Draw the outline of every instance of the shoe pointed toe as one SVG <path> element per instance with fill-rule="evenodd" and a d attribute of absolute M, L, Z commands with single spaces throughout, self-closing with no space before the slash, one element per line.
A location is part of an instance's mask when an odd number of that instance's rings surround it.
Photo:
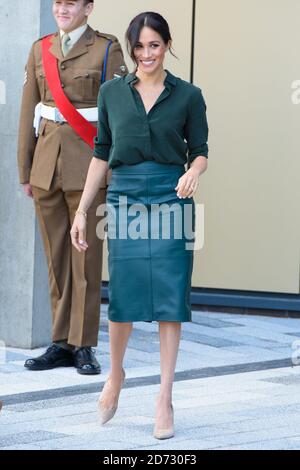
<path fill-rule="evenodd" d="M 98 409 L 100 417 L 100 424 L 103 425 L 105 424 L 113 418 L 117 410 L 117 406 L 110 408 L 101 407 L 101 405 L 99 405 Z"/>
<path fill-rule="evenodd" d="M 155 426 L 154 429 L 153 434 L 154 438 L 161 440 L 166 439 L 168 439 L 174 437 L 175 434 L 174 429 L 174 423 L 173 425 L 167 428 L 159 428 Z M 173 424 L 174 422 L 174 410 L 173 405 L 172 403 L 170 407 L 171 409 L 173 420 Z"/>
<path fill-rule="evenodd" d="M 168 439 L 174 437 L 174 429 L 172 426 L 171 428 L 165 429 L 158 429 L 154 430 L 153 436 L 157 439 L 161 440 L 166 439 Z"/>
<path fill-rule="evenodd" d="M 118 398 L 115 406 L 111 407 L 106 407 L 102 405 L 101 401 L 101 397 L 99 398 L 98 403 L 98 411 L 100 418 L 100 424 L 103 425 L 105 424 L 113 418 L 117 410 L 118 406 L 118 404 L 119 396 L 118 397 Z M 124 383 L 126 374 L 125 373 L 124 369 L 122 369 L 123 374 L 123 378 L 119 394 L 120 396 L 120 393 Z M 110 378 L 108 377 L 104 385 L 105 386 L 109 380 Z"/>

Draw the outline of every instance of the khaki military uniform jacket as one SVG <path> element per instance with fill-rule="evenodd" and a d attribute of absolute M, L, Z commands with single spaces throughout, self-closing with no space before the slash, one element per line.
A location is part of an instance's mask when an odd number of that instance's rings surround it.
<path fill-rule="evenodd" d="M 27 183 L 45 190 L 49 190 L 54 173 L 58 156 L 60 155 L 62 170 L 62 184 L 65 191 L 79 190 L 83 189 L 88 169 L 92 156 L 92 150 L 73 130 L 68 123 L 56 123 L 43 118 L 40 123 L 38 139 L 33 126 L 35 106 L 40 102 L 49 106 L 56 107 L 45 77 L 42 61 L 41 39 L 33 43 L 26 68 L 20 118 L 18 150 L 18 162 L 20 183 Z M 83 108 L 96 107 L 106 49 L 109 41 L 113 41 L 109 51 L 106 80 L 110 80 L 116 75 L 125 75 L 127 71 L 119 42 L 114 36 L 100 33 L 88 27 L 78 41 L 64 58 L 62 54 L 59 32 L 52 39 L 52 46 L 50 50 L 58 60 L 59 71 L 63 88 L 66 95 L 76 108 Z M 101 186 L 105 187 L 107 182 L 103 181 Z"/>

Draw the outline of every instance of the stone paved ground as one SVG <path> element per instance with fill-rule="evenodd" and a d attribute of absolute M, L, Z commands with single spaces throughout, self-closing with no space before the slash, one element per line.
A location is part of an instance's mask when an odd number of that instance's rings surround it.
<path fill-rule="evenodd" d="M 184 323 L 176 373 L 173 400 L 175 415 L 175 438 L 165 441 L 158 441 L 152 437 L 155 409 L 155 398 L 159 389 L 159 346 L 157 330 L 157 323 L 135 323 L 133 332 L 125 358 L 126 381 L 120 397 L 119 408 L 113 420 L 105 426 L 100 427 L 96 409 L 96 401 L 109 369 L 106 305 L 102 305 L 99 345 L 97 354 L 102 365 L 101 376 L 86 377 L 79 375 L 72 367 L 42 372 L 30 372 L 23 367 L 24 359 L 38 355 L 44 350 L 30 351 L 8 348 L 6 352 L 6 361 L 0 365 L 0 395 L 5 404 L 0 416 L 0 449 L 104 449 L 108 450 L 143 449 L 151 450 L 244 449 L 300 449 L 300 367 L 293 367 L 292 354 L 297 358 L 297 349 L 300 336 L 300 320 L 294 319 L 254 316 L 209 312 L 193 312 L 193 323 Z"/>

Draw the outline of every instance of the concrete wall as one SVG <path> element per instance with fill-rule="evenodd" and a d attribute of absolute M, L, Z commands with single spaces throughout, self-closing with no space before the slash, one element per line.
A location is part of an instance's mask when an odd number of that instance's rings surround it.
<path fill-rule="evenodd" d="M 0 73 L 0 186 L 1 190 L 0 205 L 0 229 L 1 235 L 0 260 L 0 341 L 4 341 L 6 345 L 27 348 L 37 347 L 46 344 L 50 338 L 50 315 L 48 289 L 47 269 L 35 216 L 32 200 L 24 196 L 18 180 L 16 157 L 19 110 L 23 84 L 24 70 L 31 44 L 42 35 L 56 29 L 49 11 L 53 0 L 14 0 L 13 5 L 5 0 L 0 0 L 0 48 L 1 52 Z"/>

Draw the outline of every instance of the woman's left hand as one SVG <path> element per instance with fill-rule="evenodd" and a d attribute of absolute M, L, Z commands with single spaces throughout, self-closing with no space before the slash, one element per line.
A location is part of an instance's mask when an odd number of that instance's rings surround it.
<path fill-rule="evenodd" d="M 177 192 L 177 196 L 180 198 L 192 198 L 194 195 L 197 189 L 199 181 L 200 172 L 193 168 L 191 168 L 179 178 L 178 183 L 175 189 Z"/>
<path fill-rule="evenodd" d="M 88 249 L 88 245 L 86 241 L 86 230 L 87 222 L 85 216 L 79 213 L 80 214 L 76 214 L 73 223 L 70 233 L 71 237 L 72 244 L 76 249 L 79 252 L 84 252 Z"/>

